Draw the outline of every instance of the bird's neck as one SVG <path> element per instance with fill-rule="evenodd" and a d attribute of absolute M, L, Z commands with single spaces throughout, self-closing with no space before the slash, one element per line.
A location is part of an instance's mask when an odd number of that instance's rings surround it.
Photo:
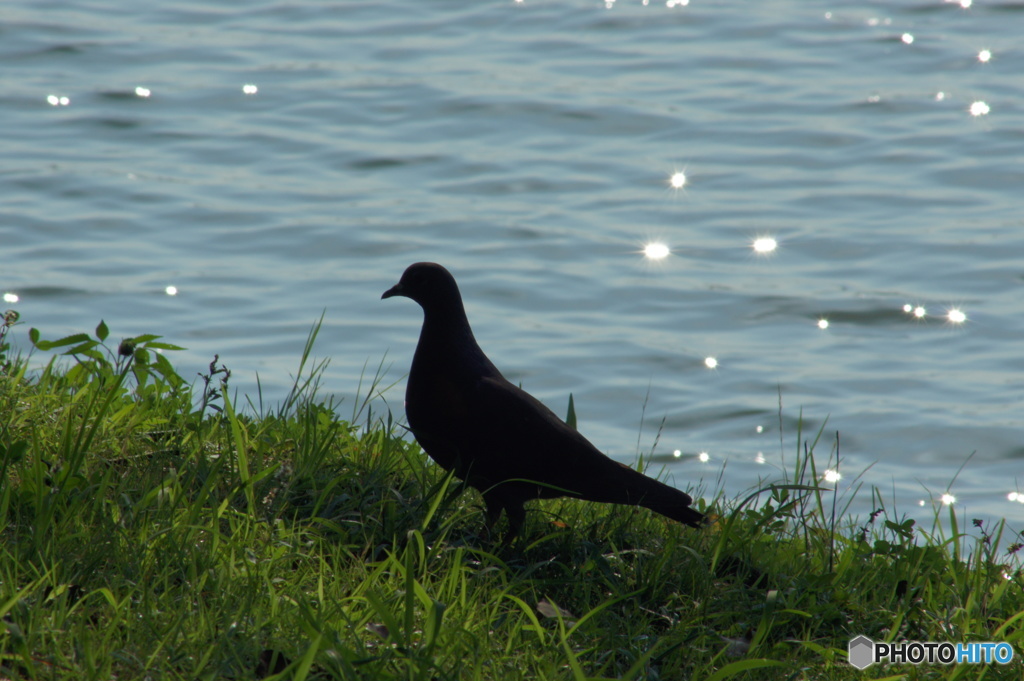
<path fill-rule="evenodd" d="M 467 370 L 479 376 L 498 372 L 477 343 L 462 304 L 443 310 L 425 310 L 424 321 L 416 351 L 417 358 L 421 358 L 436 367 L 447 365 L 456 370 Z"/>

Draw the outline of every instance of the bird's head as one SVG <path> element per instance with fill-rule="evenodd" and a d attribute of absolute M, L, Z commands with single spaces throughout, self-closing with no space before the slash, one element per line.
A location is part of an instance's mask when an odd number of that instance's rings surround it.
<path fill-rule="evenodd" d="M 461 309 L 461 296 L 455 280 L 449 271 L 437 263 L 422 262 L 411 265 L 405 270 L 398 283 L 382 294 L 382 299 L 398 296 L 408 297 L 421 305 L 425 310 L 444 309 L 451 306 Z"/>

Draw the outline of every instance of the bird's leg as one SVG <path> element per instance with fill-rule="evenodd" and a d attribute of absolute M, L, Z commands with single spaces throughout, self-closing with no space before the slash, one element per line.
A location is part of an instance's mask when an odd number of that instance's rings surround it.
<path fill-rule="evenodd" d="M 486 492 L 482 494 L 485 504 L 485 530 L 488 537 L 493 536 L 494 527 L 499 519 L 504 507 L 502 503 L 498 500 L 493 492 Z"/>
<path fill-rule="evenodd" d="M 505 543 L 510 543 L 520 532 L 525 520 L 526 514 L 522 501 L 506 503 L 505 509 L 509 523 L 509 528 L 508 533 L 505 539 Z"/>

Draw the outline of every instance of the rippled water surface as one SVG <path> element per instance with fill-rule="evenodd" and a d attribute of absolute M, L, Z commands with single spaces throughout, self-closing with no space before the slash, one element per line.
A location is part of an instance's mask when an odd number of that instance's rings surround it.
<path fill-rule="evenodd" d="M 324 386 L 352 402 L 363 366 L 384 361 L 396 386 L 384 396 L 397 412 L 422 316 L 408 299 L 378 300 L 411 261 L 438 260 L 456 273 L 480 344 L 506 374 L 562 413 L 572 392 L 582 429 L 601 449 L 626 462 L 654 449 L 655 464 L 682 486 L 704 480 L 736 494 L 792 465 L 801 413 L 804 439 L 828 422 L 818 451 L 823 459 L 840 431 L 842 490 L 857 479 L 880 488 L 899 513 L 934 506 L 948 489 L 967 517 L 1006 517 L 1017 530 L 1024 521 L 1022 447 L 1024 287 L 1024 52 L 1020 46 L 1021 4 L 1003 2 L 628 2 L 556 1 L 315 3 L 170 1 L 125 11 L 123 1 L 17 0 L 5 4 L 0 37 L 0 216 L 0 291 L 26 322 L 14 340 L 24 349 L 28 325 L 53 338 L 108 322 L 115 337 L 154 332 L 190 349 L 174 360 L 183 374 L 195 375 L 219 352 L 240 392 L 254 396 L 257 372 L 267 401 L 283 397 L 311 322 L 326 313 L 317 352 L 332 359 Z M 655 241 L 668 248 L 665 258 L 646 257 L 642 249 Z M 862 491 L 851 511 L 871 510 L 870 495 Z"/>

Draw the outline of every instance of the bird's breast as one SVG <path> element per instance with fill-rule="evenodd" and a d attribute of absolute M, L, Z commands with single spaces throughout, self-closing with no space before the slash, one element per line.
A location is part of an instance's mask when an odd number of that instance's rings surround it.
<path fill-rule="evenodd" d="M 438 373 L 433 375 L 423 376 L 410 376 L 406 394 L 406 413 L 411 428 L 435 431 L 439 427 L 449 428 L 462 426 L 470 420 L 469 394 L 465 387 L 460 385 L 456 379 L 443 373 Z"/>

